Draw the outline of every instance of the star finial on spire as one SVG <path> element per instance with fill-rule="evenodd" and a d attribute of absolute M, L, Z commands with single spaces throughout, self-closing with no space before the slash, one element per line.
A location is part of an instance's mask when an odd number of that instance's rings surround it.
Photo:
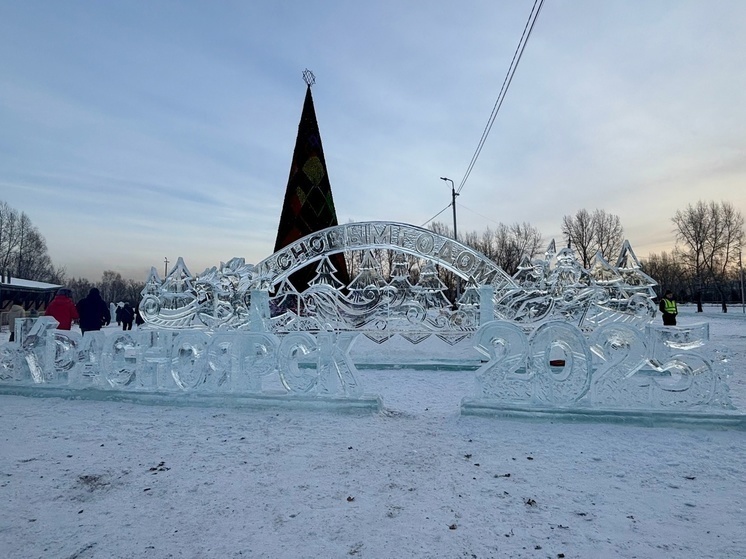
<path fill-rule="evenodd" d="M 310 70 L 306 69 L 303 72 L 303 78 L 306 83 L 310 87 L 315 84 L 315 75 Z"/>

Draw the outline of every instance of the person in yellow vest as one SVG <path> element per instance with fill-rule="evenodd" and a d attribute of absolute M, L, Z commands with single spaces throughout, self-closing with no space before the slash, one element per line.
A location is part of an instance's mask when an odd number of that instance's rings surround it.
<path fill-rule="evenodd" d="M 676 326 L 676 317 L 678 313 L 677 309 L 677 305 L 674 299 L 673 294 L 670 290 L 667 290 L 664 297 L 661 300 L 659 304 L 659 308 L 662 313 L 663 325 L 668 326 Z"/>

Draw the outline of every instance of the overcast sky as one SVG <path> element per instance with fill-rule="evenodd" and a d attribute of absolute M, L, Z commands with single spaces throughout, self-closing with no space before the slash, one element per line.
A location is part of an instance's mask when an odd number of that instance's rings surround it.
<path fill-rule="evenodd" d="M 237 255 L 255 263 L 272 253 L 305 91 L 301 72 L 308 67 L 318 78 L 313 94 L 339 221 L 388 220 L 421 225 L 450 202 L 450 187 L 440 176 L 461 182 L 492 109 L 534 1 L 327 1 L 101 2 L 0 0 L 0 199 L 27 213 L 47 239 L 51 258 L 71 275 L 97 280 L 106 268 L 143 281 L 150 267 L 183 256 L 193 274 Z M 560 235 L 561 217 L 583 208 L 618 214 L 638 257 L 673 247 L 672 214 L 698 200 L 729 200 L 746 215 L 746 1 L 546 0 L 507 96 L 480 157 L 457 201 L 459 231 L 482 230 L 500 223 L 531 222 L 549 240 Z M 437 218 L 451 226 L 450 209 Z"/>

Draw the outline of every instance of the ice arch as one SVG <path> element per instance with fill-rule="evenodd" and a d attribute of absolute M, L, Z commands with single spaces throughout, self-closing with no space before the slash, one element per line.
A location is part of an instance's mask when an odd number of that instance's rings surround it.
<path fill-rule="evenodd" d="M 372 221 L 346 224 L 328 228 L 302 238 L 278 251 L 255 266 L 256 288 L 270 288 L 300 269 L 333 254 L 351 250 L 390 249 L 432 261 L 466 280 L 472 280 L 476 285 L 491 285 L 496 295 L 501 295 L 519 287 L 509 275 L 484 255 L 468 246 L 429 230 L 407 224 L 391 222 Z"/>

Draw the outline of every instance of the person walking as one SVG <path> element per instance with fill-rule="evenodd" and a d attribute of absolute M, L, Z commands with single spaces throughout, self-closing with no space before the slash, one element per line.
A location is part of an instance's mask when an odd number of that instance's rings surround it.
<path fill-rule="evenodd" d="M 141 315 L 138 304 L 137 306 L 136 304 L 134 308 L 135 316 L 135 323 L 138 327 L 144 324 L 145 321 Z"/>
<path fill-rule="evenodd" d="M 670 290 L 667 290 L 664 297 L 661 300 L 659 304 L 659 308 L 662 313 L 663 325 L 668 326 L 676 326 L 676 317 L 678 313 L 677 309 L 677 305 L 674 299 L 673 294 Z"/>
<path fill-rule="evenodd" d="M 123 331 L 131 330 L 134 318 L 134 312 L 131 307 L 129 302 L 126 302 L 119 313 L 119 318 L 121 319 L 122 327 Z"/>
<path fill-rule="evenodd" d="M 15 340 L 15 323 L 16 319 L 21 318 L 25 318 L 25 311 L 20 299 L 14 299 L 13 304 L 8 311 L 7 315 L 8 319 L 10 334 L 9 341 L 12 342 Z"/>
<path fill-rule="evenodd" d="M 71 289 L 64 287 L 58 290 L 55 297 L 46 308 L 45 316 L 52 316 L 58 323 L 58 329 L 63 330 L 70 330 L 73 321 L 78 320 L 79 316 L 76 306 L 72 298 L 72 293 Z"/>
<path fill-rule="evenodd" d="M 96 331 L 100 330 L 102 326 L 110 324 L 111 319 L 111 314 L 108 306 L 103 300 L 97 288 L 92 288 L 87 296 L 78 302 L 77 309 L 79 315 L 81 332 L 84 334 L 88 331 Z"/>

